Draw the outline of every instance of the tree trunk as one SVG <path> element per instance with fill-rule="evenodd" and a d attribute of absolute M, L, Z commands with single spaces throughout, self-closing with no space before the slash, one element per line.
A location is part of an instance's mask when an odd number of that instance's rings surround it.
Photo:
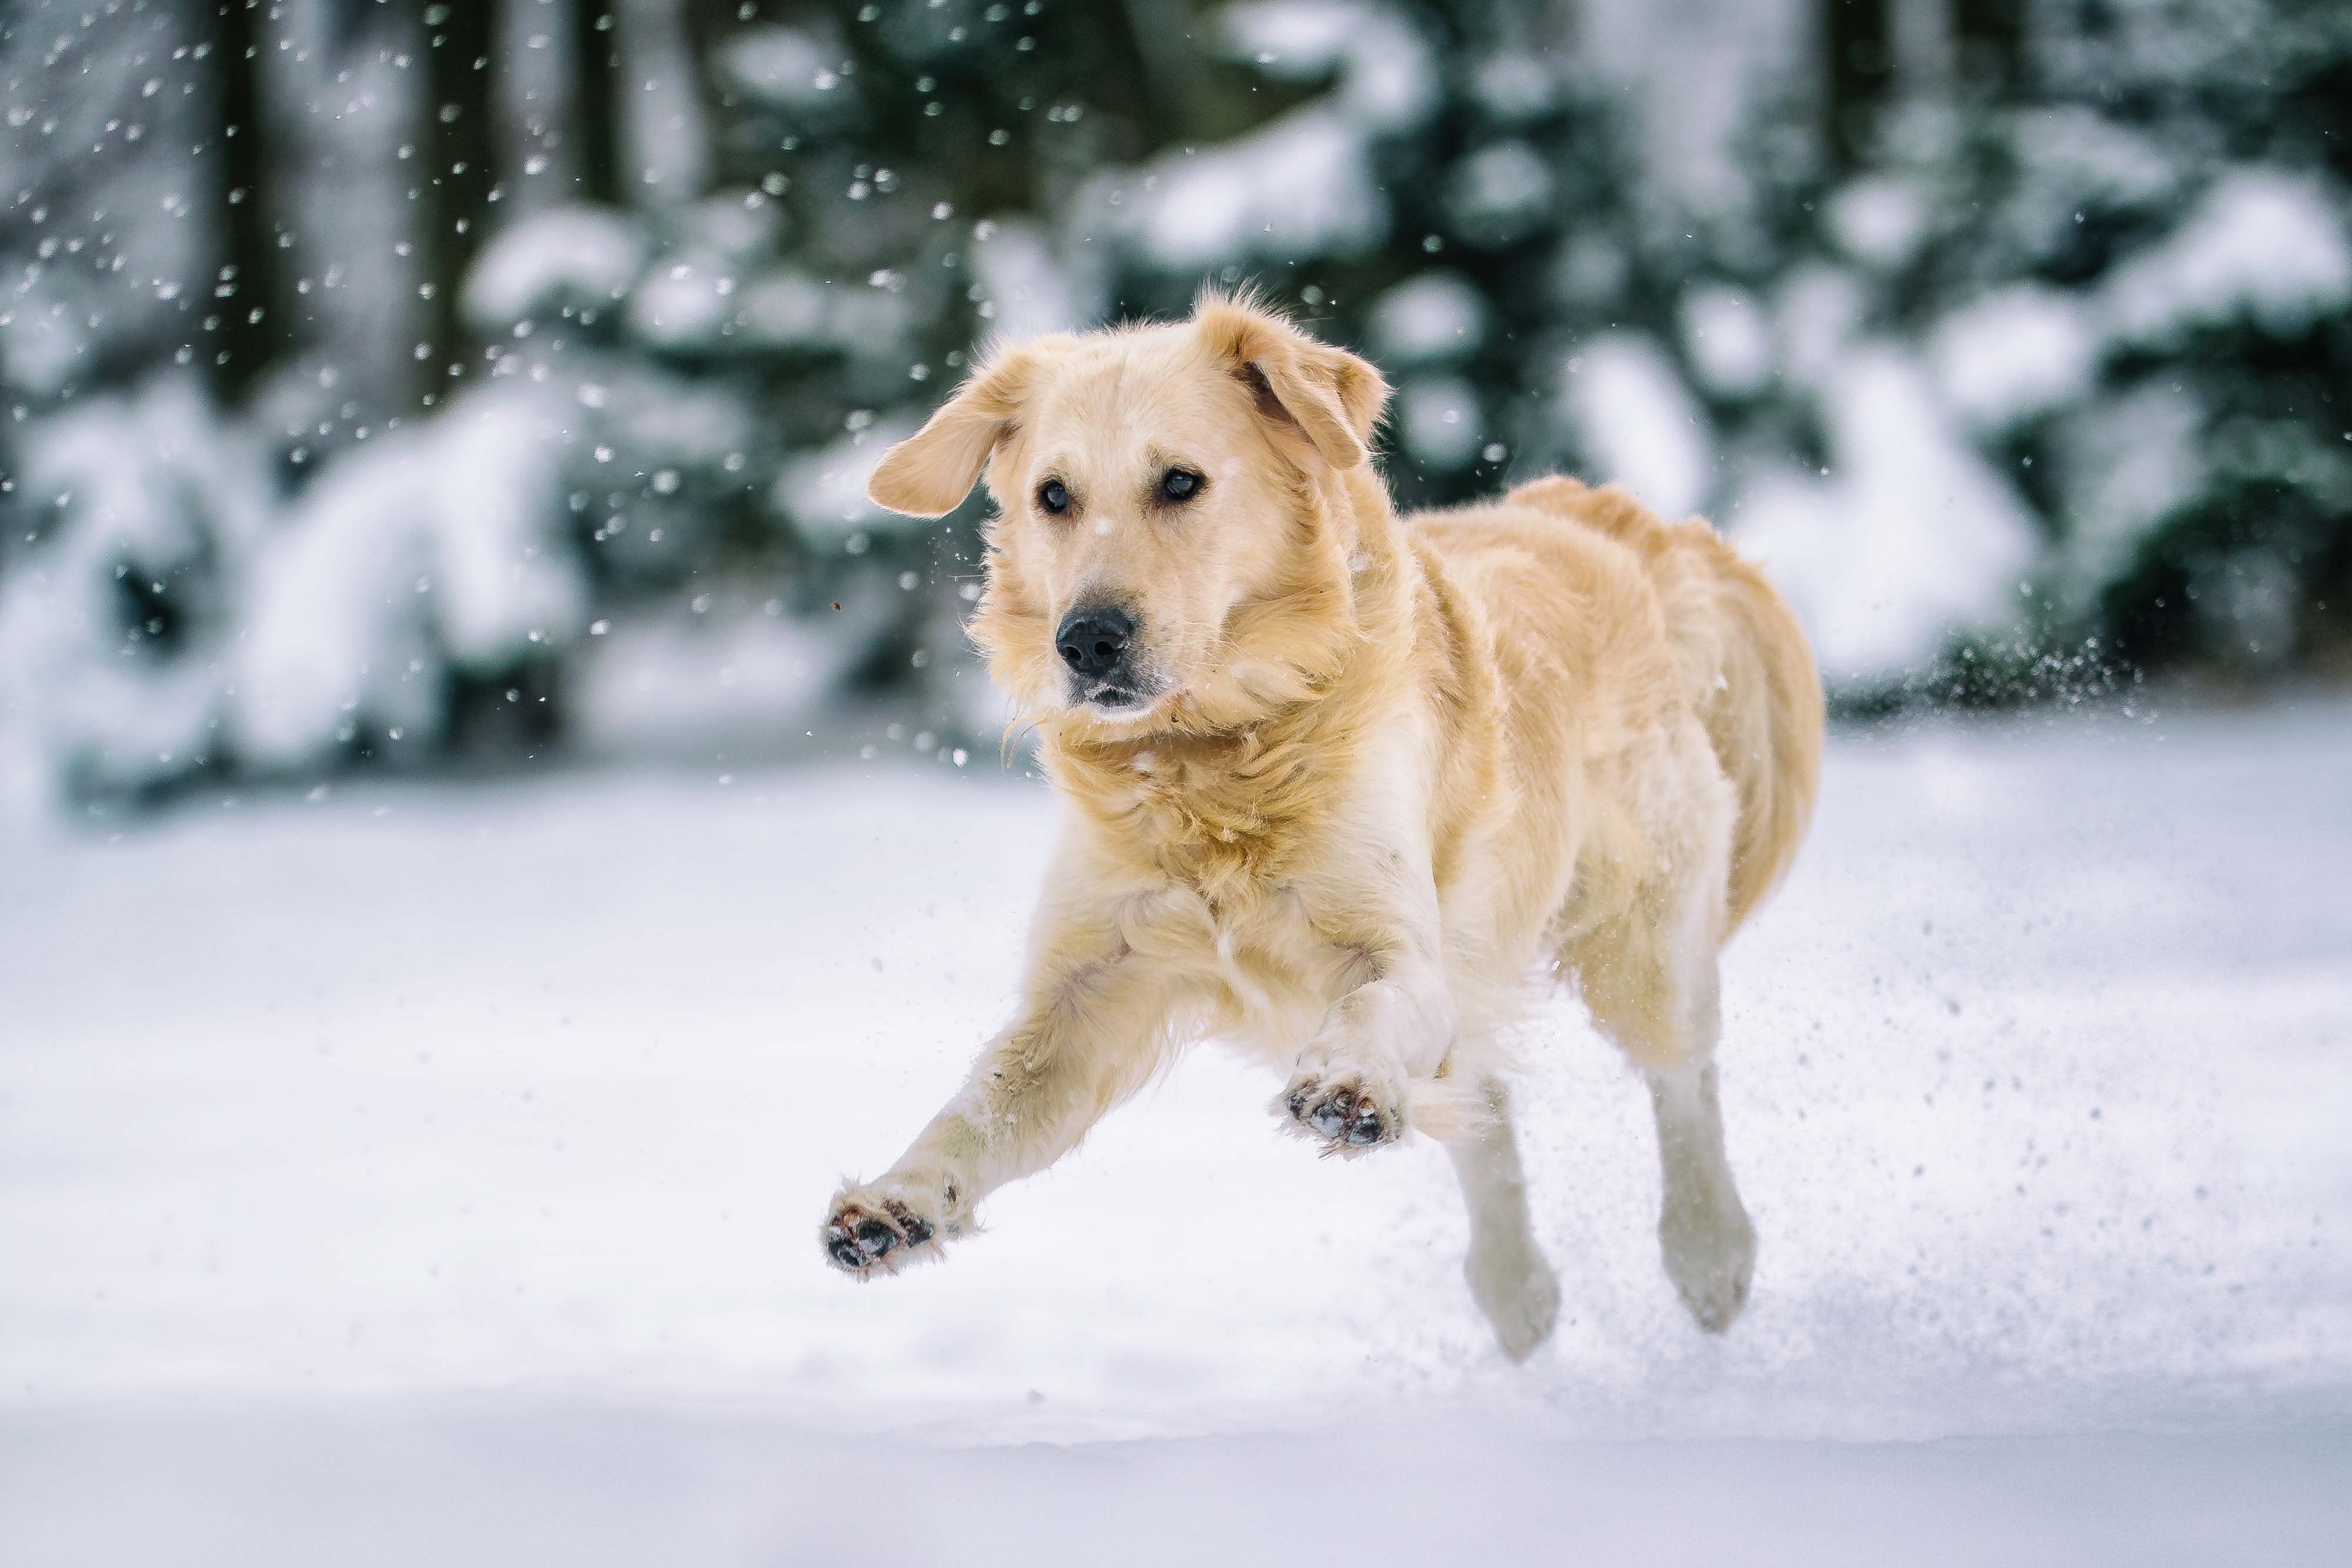
<path fill-rule="evenodd" d="M 573 27 L 571 42 L 573 85 L 568 131 L 581 200 L 606 205 L 624 205 L 627 140 L 622 92 L 621 25 L 618 0 L 569 0 Z"/>
<path fill-rule="evenodd" d="M 1962 78 L 1968 85 L 1998 99 L 2012 99 L 2024 85 L 2024 63 L 2027 35 L 2025 0 L 1955 0 L 1953 22 Z"/>
<path fill-rule="evenodd" d="M 216 393 L 226 405 L 247 400 L 270 367 L 291 350 L 295 341 L 295 314 L 264 111 L 263 50 L 274 28 L 259 0 L 219 0 L 210 8 L 209 38 L 216 106 L 216 138 L 210 150 L 225 217 L 222 266 L 208 314 L 218 322 L 212 335 L 211 371 Z"/>
<path fill-rule="evenodd" d="M 489 225 L 499 131 L 494 101 L 497 0 L 446 0 L 425 10 L 426 127 L 423 141 L 429 152 L 419 206 L 427 295 L 427 354 L 421 361 L 421 402 L 438 402 L 471 365 L 473 345 L 460 309 L 464 281 Z"/>
<path fill-rule="evenodd" d="M 1879 113 L 1888 99 L 1894 78 L 1893 34 L 1888 0 L 1823 0 L 1822 38 L 1825 54 L 1824 97 L 1826 139 L 1833 164 L 1841 169 L 1853 168 L 1869 151 Z"/>

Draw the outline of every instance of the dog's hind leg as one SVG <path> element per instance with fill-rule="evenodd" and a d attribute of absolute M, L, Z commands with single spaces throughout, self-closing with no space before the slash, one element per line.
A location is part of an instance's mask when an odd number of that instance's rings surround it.
<path fill-rule="evenodd" d="M 1710 1333 L 1723 1333 L 1745 1306 L 1752 1278 L 1757 1244 L 1754 1228 L 1739 1197 L 1726 1154 L 1715 1062 L 1707 1059 L 1647 1073 L 1658 1132 L 1663 1178 L 1663 1198 L 1659 1231 L 1664 1269 L 1698 1324 Z"/>
<path fill-rule="evenodd" d="M 1700 810 L 1694 819 L 1706 825 L 1666 848 L 1662 862 L 1673 869 L 1639 887 L 1629 910 L 1582 938 L 1568 956 L 1595 1022 L 1645 1075 L 1657 1126 L 1663 1191 L 1659 1232 L 1664 1270 L 1700 1327 L 1719 1334 L 1737 1318 L 1748 1300 L 1758 1242 L 1727 1159 L 1714 1055 L 1720 1030 L 1717 955 L 1725 927 L 1729 833 L 1728 811 Z"/>
<path fill-rule="evenodd" d="M 1531 1232 L 1525 1182 L 1504 1084 L 1496 1079 L 1486 1085 L 1486 1114 L 1475 1134 L 1445 1144 L 1463 1193 L 1472 1231 L 1464 1271 L 1475 1301 L 1492 1326 L 1502 1352 L 1514 1363 L 1524 1361 L 1553 1331 L 1559 1301 L 1556 1278 L 1537 1247 Z"/>
<path fill-rule="evenodd" d="M 1709 1333 L 1724 1333 L 1745 1306 L 1752 1276 L 1757 1238 L 1736 1186 L 1725 1150 L 1714 1053 L 1719 1029 L 1715 955 L 1658 949 L 1648 933 L 1626 931 L 1586 946 L 1580 966 L 1585 998 L 1599 1026 L 1625 1051 L 1647 1080 L 1657 1128 L 1663 1191 L 1659 1232 L 1664 1270 L 1696 1321 Z"/>

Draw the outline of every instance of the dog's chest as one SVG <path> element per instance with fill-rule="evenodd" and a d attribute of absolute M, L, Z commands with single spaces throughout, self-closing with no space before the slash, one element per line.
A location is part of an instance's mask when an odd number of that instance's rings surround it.
<path fill-rule="evenodd" d="M 1295 889 L 1286 886 L 1265 887 L 1257 897 L 1215 903 L 1193 890 L 1171 884 L 1162 907 L 1184 909 L 1185 917 L 1162 928 L 1172 940 L 1166 956 L 1189 972 L 1209 1003 L 1222 1032 L 1286 1048 L 1311 1031 L 1344 988 L 1348 957 L 1318 934 L 1308 905 Z"/>
<path fill-rule="evenodd" d="M 1165 959 L 1183 969 L 1209 999 L 1222 1030 L 1248 1038 L 1291 1041 L 1314 1028 L 1344 988 L 1349 957 L 1323 936 L 1298 873 L 1329 850 L 1318 834 L 1322 814 L 1297 792 L 1295 772 L 1273 779 L 1241 778 L 1229 767 L 1191 764 L 1142 753 L 1118 772 L 1076 769 L 1077 797 L 1097 819 L 1098 845 L 1120 864 L 1120 874 L 1159 890 L 1147 902 L 1167 912 L 1156 933 Z"/>
<path fill-rule="evenodd" d="M 1305 749 L 1293 744 L 1269 748 L 1258 742 L 1202 746 L 1171 739 L 1154 747 L 1090 753 L 1058 748 L 1051 759 L 1056 784 L 1097 825 L 1098 842 L 1146 879 L 1163 880 L 1196 894 L 1221 911 L 1241 911 L 1265 904 L 1273 890 L 1293 877 L 1297 862 L 1314 852 L 1313 839 L 1329 811 L 1327 792 Z"/>

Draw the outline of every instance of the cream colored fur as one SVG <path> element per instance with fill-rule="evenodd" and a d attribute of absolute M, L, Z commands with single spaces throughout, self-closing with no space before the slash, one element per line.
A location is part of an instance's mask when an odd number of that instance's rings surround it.
<path fill-rule="evenodd" d="M 1600 1027 L 1650 1080 L 1664 1170 L 1660 1242 L 1667 1272 L 1701 1325 L 1720 1332 L 1745 1304 L 1756 1241 L 1725 1159 L 1715 1073 L 1717 953 L 1794 854 L 1815 791 L 1822 704 L 1809 650 L 1782 601 L 1702 522 L 1661 523 L 1624 493 L 1550 477 L 1479 506 L 1400 518 L 1367 455 L 1387 389 L 1373 368 L 1249 304 L 1205 297 L 1188 321 L 1043 340 L 998 354 L 874 474 L 876 501 L 919 516 L 951 510 L 983 476 L 997 504 L 974 638 L 1040 739 L 1045 769 L 1070 810 L 1036 915 L 1017 1015 L 984 1049 L 967 1083 L 883 1176 L 837 1194 L 821 1234 L 834 1261 L 863 1278 L 939 1254 L 992 1189 L 1049 1166 L 1191 1040 L 1213 1033 L 1255 1051 L 1283 1077 L 1277 1120 L 1330 1154 L 1360 1155 L 1421 1130 L 1449 1146 L 1471 1216 L 1467 1281 L 1507 1354 L 1523 1359 L 1551 1331 L 1559 1291 L 1531 1237 L 1496 1031 L 1549 977 L 1575 984 Z M 1149 707 L 1116 712 L 1083 700 L 1055 651 L 1056 626 L 1074 607 L 1105 601 L 1129 608 Z M 1200 495 L 1174 507 L 1155 488 L 1172 465 L 1204 476 Z M 1069 510 L 1053 517 L 1038 499 L 1045 480 L 1062 484 Z"/>

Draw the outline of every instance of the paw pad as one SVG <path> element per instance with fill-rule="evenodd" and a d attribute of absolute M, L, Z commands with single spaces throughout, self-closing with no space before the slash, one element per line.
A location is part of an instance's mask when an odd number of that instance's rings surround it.
<path fill-rule="evenodd" d="M 1326 1080 L 1311 1076 L 1299 1080 L 1286 1092 L 1282 1103 L 1297 1130 L 1325 1141 L 1328 1153 L 1355 1153 L 1397 1139 L 1402 1133 L 1402 1114 L 1392 1100 L 1352 1077 Z"/>
<path fill-rule="evenodd" d="M 827 1255 L 836 1266 L 860 1278 L 888 1270 L 877 1268 L 893 1256 L 920 1248 L 936 1235 L 934 1225 L 897 1198 L 868 1199 L 863 1203 L 845 1197 L 837 1201 L 822 1231 L 821 1239 Z"/>

